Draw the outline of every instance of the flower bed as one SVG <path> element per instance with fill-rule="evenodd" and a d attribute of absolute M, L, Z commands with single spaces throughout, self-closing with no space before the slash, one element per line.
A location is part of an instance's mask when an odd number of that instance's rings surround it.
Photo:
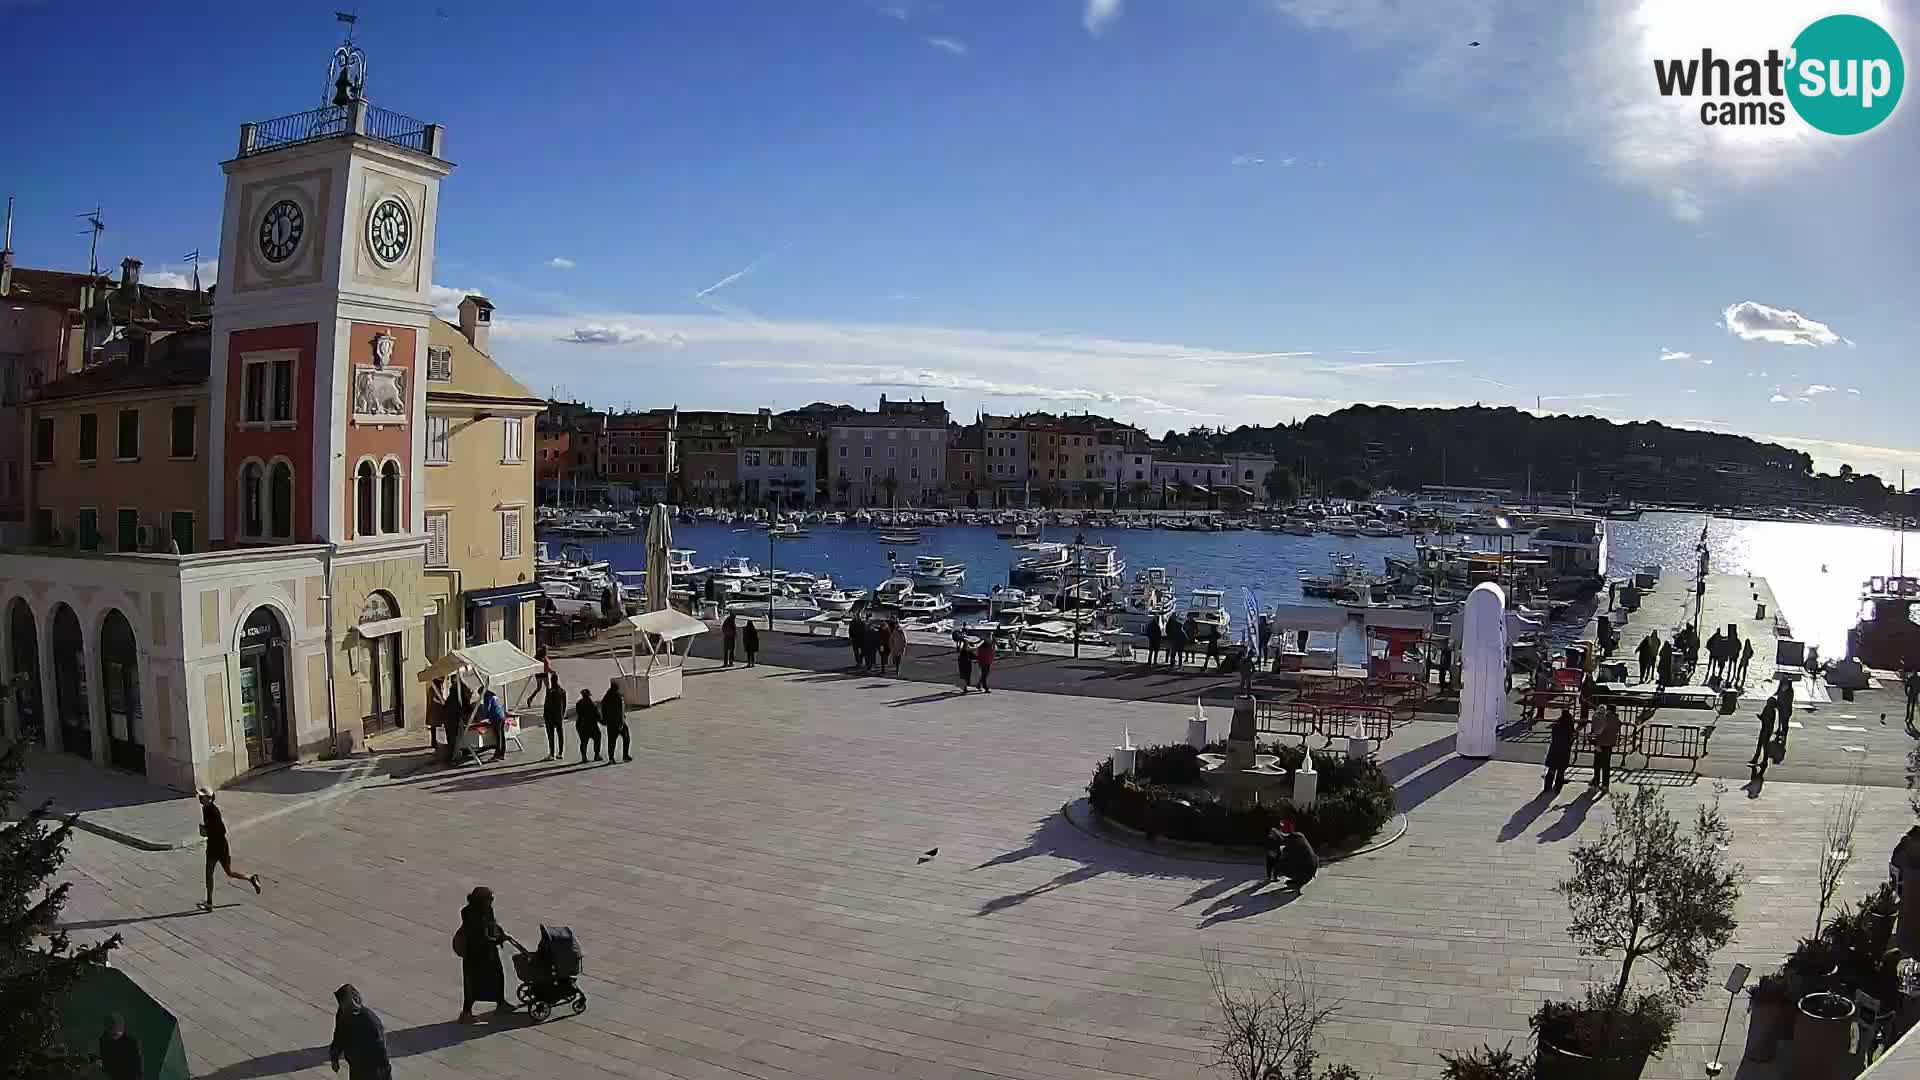
<path fill-rule="evenodd" d="M 1263 846 L 1268 832 L 1284 819 L 1293 821 L 1321 852 L 1334 852 L 1362 847 L 1395 813 L 1393 787 L 1377 764 L 1332 753 L 1314 758 L 1319 778 L 1315 805 L 1300 809 L 1287 800 L 1235 808 L 1203 786 L 1199 753 L 1188 745 L 1178 744 L 1138 748 L 1133 775 L 1115 779 L 1111 758 L 1101 763 L 1088 786 L 1089 807 L 1104 817 L 1149 835 L 1181 841 L 1247 847 Z M 1257 753 L 1275 755 L 1282 769 L 1297 769 L 1305 753 L 1298 745 L 1268 744 L 1257 747 Z M 1207 752 L 1224 752 L 1223 744 L 1213 744 Z"/>

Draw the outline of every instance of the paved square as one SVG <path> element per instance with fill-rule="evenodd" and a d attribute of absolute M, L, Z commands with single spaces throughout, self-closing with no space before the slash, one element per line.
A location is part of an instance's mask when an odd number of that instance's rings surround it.
<path fill-rule="evenodd" d="M 1438 1049 L 1526 1041 L 1526 1017 L 1543 996 L 1574 992 L 1592 968 L 1564 935 L 1565 907 L 1550 889 L 1566 870 L 1568 847 L 1606 815 L 1570 786 L 1560 799 L 1539 801 L 1536 766 L 1455 759 L 1448 725 L 1416 723 L 1386 747 L 1411 827 L 1399 844 L 1331 868 L 1297 901 L 1255 888 L 1257 868 L 1136 853 L 1075 830 L 1056 814 L 1127 726 L 1137 742 L 1174 741 L 1191 706 L 1008 692 L 961 697 L 937 686 L 861 675 L 762 668 L 691 673 L 686 700 L 634 714 L 635 762 L 602 768 L 543 764 L 544 735 L 528 732 L 528 754 L 503 767 L 370 780 L 351 793 L 234 832 L 236 865 L 267 878 L 265 897 L 219 882 L 216 913 L 199 915 L 200 851 L 145 852 L 77 833 L 68 920 L 80 934 L 124 932 L 118 963 L 179 1014 L 196 1076 L 325 1075 L 334 986 L 351 979 L 386 1018 L 400 1077 L 1192 1077 L 1206 1075 L 1207 950 L 1236 966 L 1265 966 L 1296 955 L 1343 1005 L 1327 1054 L 1383 1078 L 1436 1076 Z M 459 963 L 448 946 L 467 889 L 491 884 L 505 928 L 531 942 L 541 921 L 574 926 L 585 947 L 590 1011 L 532 1027 L 513 1022 L 459 1028 Z M 1773 783 L 1755 800 L 1735 788 L 1722 797 L 1749 880 L 1737 940 L 1716 962 L 1769 966 L 1812 926 L 1818 832 L 1842 787 Z M 1869 788 L 1850 900 L 1884 873 L 1886 853 L 1912 818 L 1901 790 Z M 1698 1076 L 1718 1034 L 1725 996 L 1712 996 L 1687 1014 L 1675 1044 L 1648 1077 Z M 559 665 L 569 688 L 605 689 L 606 664 L 572 659 Z M 1667 790 L 1680 810 L 1713 793 L 1706 780 Z M 1744 1021 L 1737 1009 L 1727 1051 L 1737 1059 Z"/>

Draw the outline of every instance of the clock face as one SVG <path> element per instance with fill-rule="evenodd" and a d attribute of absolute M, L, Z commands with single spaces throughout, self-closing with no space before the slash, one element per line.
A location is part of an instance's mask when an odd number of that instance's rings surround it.
<path fill-rule="evenodd" d="M 368 246 L 375 258 L 385 265 L 391 265 L 401 260 L 407 252 L 412 239 L 410 215 L 404 203 L 392 196 L 379 201 L 370 213 L 368 221 Z"/>
<path fill-rule="evenodd" d="M 259 236 L 259 243 L 262 254 L 271 263 L 281 263 L 290 258 L 297 248 L 302 237 L 304 228 L 303 214 L 298 204 L 290 200 L 280 200 L 269 208 L 262 220 Z"/>

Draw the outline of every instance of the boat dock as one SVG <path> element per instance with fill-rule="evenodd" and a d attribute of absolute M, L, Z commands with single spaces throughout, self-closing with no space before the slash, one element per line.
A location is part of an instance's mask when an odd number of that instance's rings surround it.
<path fill-rule="evenodd" d="M 1752 641 L 1755 648 L 1742 696 L 1758 701 L 1773 691 L 1777 635 L 1776 628 L 1786 626 L 1766 578 L 1742 574 L 1708 573 L 1704 595 L 1695 596 L 1693 574 L 1668 572 L 1656 580 L 1652 589 L 1641 593 L 1636 610 L 1628 611 L 1618 599 L 1610 613 L 1602 596 L 1600 615 L 1611 614 L 1620 641 L 1610 659 L 1629 663 L 1630 678 L 1637 673 L 1636 646 L 1650 632 L 1657 633 L 1661 642 L 1671 641 L 1679 630 L 1695 620 L 1696 598 L 1699 603 L 1699 632 L 1703 645 L 1694 681 L 1705 681 L 1708 664 L 1703 642 L 1715 632 L 1733 625 L 1742 641 Z M 1799 689 L 1803 701 L 1813 689 L 1803 682 Z M 1592 625 L 1583 637 L 1591 640 L 1598 632 Z M 1824 685 L 1817 690 L 1824 696 Z"/>

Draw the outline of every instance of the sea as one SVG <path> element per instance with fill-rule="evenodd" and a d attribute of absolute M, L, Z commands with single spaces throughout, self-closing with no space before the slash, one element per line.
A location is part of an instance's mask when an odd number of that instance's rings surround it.
<path fill-rule="evenodd" d="M 1839 525 L 1739 521 L 1684 513 L 1646 513 L 1640 520 L 1609 522 L 1609 577 L 1622 577 L 1647 564 L 1660 564 L 1668 574 L 1689 574 L 1704 524 L 1712 571 L 1765 576 L 1795 636 L 1833 658 L 1844 654 L 1846 635 L 1858 616 L 1863 585 L 1870 576 L 1893 573 L 1900 568 L 1901 534 L 1895 530 Z M 1256 530 L 1201 532 L 1149 529 L 1080 529 L 1048 528 L 1044 539 L 1066 542 L 1083 533 L 1088 543 L 1114 544 L 1127 564 L 1127 577 L 1148 566 L 1172 571 L 1184 605 L 1188 589 L 1213 586 L 1225 590 L 1237 625 L 1245 608 L 1302 601 L 1299 574 L 1325 572 L 1335 554 L 1349 553 L 1368 570 L 1382 571 L 1386 555 L 1412 555 L 1414 538 L 1301 537 Z M 746 555 L 759 567 L 829 574 L 841 588 L 870 588 L 891 575 L 889 556 L 910 568 L 916 555 L 937 554 L 968 566 L 962 590 L 983 592 L 1005 581 L 1017 553 L 993 528 L 969 526 L 926 527 L 918 545 L 884 545 L 869 528 L 814 524 L 803 538 L 771 540 L 765 530 L 721 525 L 674 524 L 673 547 L 694 549 L 696 565 L 719 565 L 727 555 Z M 583 547 L 618 570 L 645 568 L 643 533 L 581 541 Z M 1573 636 L 1583 628 L 1570 625 L 1555 636 Z M 1915 548 L 1916 573 L 1920 573 L 1920 547 Z"/>

